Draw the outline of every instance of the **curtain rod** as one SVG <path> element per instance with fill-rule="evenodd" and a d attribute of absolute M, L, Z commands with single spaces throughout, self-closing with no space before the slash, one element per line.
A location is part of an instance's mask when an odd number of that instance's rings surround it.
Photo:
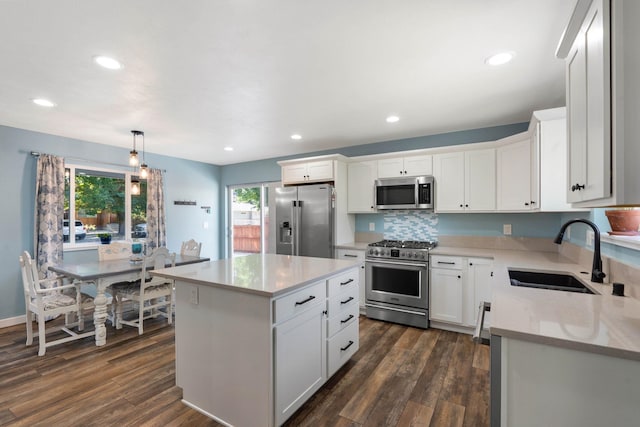
<path fill-rule="evenodd" d="M 115 163 L 101 161 L 92 159 L 88 159 L 77 157 L 64 157 L 65 160 L 78 161 L 103 165 L 114 166 L 122 168 L 126 168 L 128 169 L 132 167 L 130 165 L 126 165 Z M 35 157 L 38 157 L 42 154 L 49 154 L 47 153 L 42 153 L 35 151 L 30 151 L 30 154 Z M 161 169 L 162 172 L 166 173 L 166 169 Z"/>

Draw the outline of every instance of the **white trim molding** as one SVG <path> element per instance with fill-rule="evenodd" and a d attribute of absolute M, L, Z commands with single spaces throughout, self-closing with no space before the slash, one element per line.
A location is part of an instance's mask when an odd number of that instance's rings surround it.
<path fill-rule="evenodd" d="M 0 328 L 3 328 L 13 326 L 20 324 L 24 324 L 26 321 L 26 316 L 24 315 L 14 317 L 10 318 L 0 319 Z"/>

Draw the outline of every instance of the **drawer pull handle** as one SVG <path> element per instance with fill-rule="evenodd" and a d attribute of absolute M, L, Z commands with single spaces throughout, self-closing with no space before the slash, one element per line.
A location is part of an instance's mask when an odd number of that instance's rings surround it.
<path fill-rule="evenodd" d="M 355 317 L 351 313 L 347 319 L 343 320 L 341 320 L 341 324 L 347 323 L 348 322 Z"/>
<path fill-rule="evenodd" d="M 340 282 L 340 285 L 343 286 L 348 284 L 354 281 L 354 279 L 348 279 L 348 280 L 344 282 Z"/>
<path fill-rule="evenodd" d="M 345 254 L 342 256 L 347 257 L 357 258 L 357 255 L 349 254 Z"/>
<path fill-rule="evenodd" d="M 350 340 L 348 344 L 348 345 L 344 346 L 346 347 L 341 347 L 340 350 L 342 351 L 346 351 L 348 348 L 354 344 L 354 341 Z"/>
<path fill-rule="evenodd" d="M 295 302 L 295 304 L 296 306 L 305 304 L 310 301 L 316 298 L 317 297 L 313 296 L 314 295 L 310 296 L 306 299 L 302 301 L 299 301 Z"/>
<path fill-rule="evenodd" d="M 347 300 L 343 301 L 341 301 L 341 304 L 346 304 L 355 299 L 353 298 L 355 297 L 349 297 Z"/>
<path fill-rule="evenodd" d="M 453 265 L 457 264 L 454 262 L 450 262 L 438 261 L 438 264 Z"/>

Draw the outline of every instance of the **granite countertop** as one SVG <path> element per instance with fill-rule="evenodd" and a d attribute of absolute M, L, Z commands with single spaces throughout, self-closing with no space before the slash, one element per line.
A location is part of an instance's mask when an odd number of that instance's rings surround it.
<path fill-rule="evenodd" d="M 359 266 L 357 261 L 296 256 L 269 254 L 255 254 L 244 256 L 151 271 L 150 275 L 165 277 L 170 279 L 203 285 L 228 288 L 242 292 L 252 293 L 270 297 L 275 297 L 314 282 L 345 271 L 351 268 Z"/>
<path fill-rule="evenodd" d="M 547 252 L 483 249 L 451 247 L 438 247 L 430 252 L 434 255 L 445 255 L 490 258 L 494 260 L 494 281 L 492 291 L 491 324 L 490 329 L 492 334 L 568 348 L 636 360 L 640 360 L 640 300 L 628 296 L 622 297 L 611 295 L 611 284 L 590 283 L 590 268 L 586 269 L 557 253 Z M 511 286 L 508 274 L 508 268 L 571 274 L 596 293 L 595 295 Z"/>

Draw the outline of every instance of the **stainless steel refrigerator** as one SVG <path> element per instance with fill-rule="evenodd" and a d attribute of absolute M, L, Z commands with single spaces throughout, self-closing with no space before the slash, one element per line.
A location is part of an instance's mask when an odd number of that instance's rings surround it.
<path fill-rule="evenodd" d="M 276 219 L 277 225 L 276 250 L 277 254 L 330 258 L 334 258 L 334 191 L 333 186 L 325 184 L 291 187 L 276 188 Z"/>

